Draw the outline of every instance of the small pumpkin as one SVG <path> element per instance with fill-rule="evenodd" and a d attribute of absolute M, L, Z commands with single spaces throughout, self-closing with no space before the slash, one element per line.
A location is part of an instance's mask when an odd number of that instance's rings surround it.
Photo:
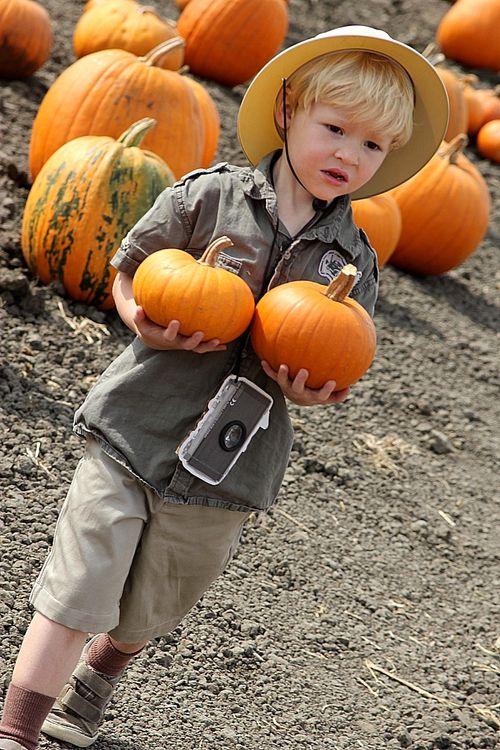
<path fill-rule="evenodd" d="M 85 56 L 66 68 L 53 83 L 42 100 L 32 126 L 29 160 L 31 174 L 34 179 L 50 155 L 66 142 L 82 135 L 107 135 L 117 138 L 130 123 L 144 117 L 155 117 L 157 126 L 145 136 L 144 146 L 159 155 L 169 165 L 177 179 L 187 172 L 200 167 L 204 145 L 204 124 L 197 99 L 183 75 L 160 67 L 165 56 L 184 44 L 181 38 L 175 38 L 163 43 L 144 56 L 139 57 L 124 50 L 103 50 Z"/>
<path fill-rule="evenodd" d="M 251 321 L 255 305 L 250 287 L 238 276 L 215 264 L 222 249 L 233 245 L 231 240 L 225 236 L 215 240 L 208 246 L 199 260 L 184 250 L 174 248 L 158 250 L 147 257 L 139 266 L 133 278 L 133 293 L 136 303 L 142 307 L 147 317 L 164 328 L 174 319 L 180 321 L 180 333 L 188 337 L 198 331 L 203 331 L 205 341 L 217 338 L 222 343 L 227 343 L 235 339 L 245 331 Z"/>
<path fill-rule="evenodd" d="M 161 191 L 174 182 L 173 174 L 166 164 L 155 154 L 141 149 L 140 144 L 147 131 L 155 125 L 155 119 L 144 118 L 130 127 L 116 140 L 107 136 L 86 136 L 75 139 L 65 144 L 53 154 L 43 167 L 34 182 L 25 205 L 22 228 L 22 248 L 24 257 L 30 269 L 44 283 L 61 282 L 69 297 L 105 309 L 114 307 L 111 288 L 115 273 L 109 262 L 126 233 L 151 206 Z"/>
<path fill-rule="evenodd" d="M 450 141 L 459 134 L 467 132 L 468 120 L 468 109 L 465 96 L 466 84 L 465 78 L 444 65 L 445 57 L 435 42 L 430 42 L 422 53 L 435 68 L 445 87 L 448 96 L 449 108 L 449 118 L 446 132 L 443 140 Z"/>
<path fill-rule="evenodd" d="M 174 22 L 161 17 L 153 8 L 125 0 L 109 0 L 111 1 L 94 6 L 83 13 L 76 25 L 73 36 L 73 48 L 77 58 L 100 50 L 117 48 L 126 50 L 138 56 L 144 55 L 156 46 L 169 39 L 176 38 L 177 34 Z M 183 46 L 178 46 L 176 59 L 171 60 L 170 69 L 177 70 L 182 66 L 184 57 Z"/>
<path fill-rule="evenodd" d="M 137 4 L 136 0 L 87 0 L 83 9 L 83 12 L 86 12 L 91 9 L 96 7 L 118 2 L 122 4 L 135 5 Z"/>
<path fill-rule="evenodd" d="M 369 198 L 352 201 L 352 208 L 354 220 L 357 225 L 365 231 L 376 253 L 379 267 L 384 266 L 397 245 L 401 232 L 402 221 L 399 207 L 393 196 L 388 193 L 383 193 Z"/>
<path fill-rule="evenodd" d="M 284 41 L 288 27 L 288 14 L 287 5 L 281 0 L 190 0 L 181 13 L 177 22 L 177 31 L 186 41 L 186 63 L 194 74 L 214 80 L 227 86 L 233 86 L 246 82 L 262 68 L 280 48 Z"/>
<path fill-rule="evenodd" d="M 401 185 L 391 191 L 401 210 L 402 222 L 401 235 L 395 250 L 390 257 L 390 263 L 405 270 L 419 274 L 440 274 L 455 268 L 474 252 L 487 231 L 490 213 L 491 203 L 487 185 L 481 174 L 462 152 L 468 137 L 463 134 L 449 143 L 444 142 L 436 154 L 418 173 Z"/>
<path fill-rule="evenodd" d="M 500 118 L 500 85 L 493 89 L 487 88 L 476 88 L 477 76 L 465 76 L 466 85 L 464 91 L 468 112 L 468 121 L 467 132 L 471 135 L 476 135 L 480 128 L 487 122 L 491 120 Z"/>
<path fill-rule="evenodd" d="M 480 154 L 494 162 L 500 163 L 500 119 L 487 121 L 480 129 L 477 135 L 477 148 Z"/>
<path fill-rule="evenodd" d="M 40 68 L 49 58 L 53 43 L 53 33 L 51 19 L 46 9 L 34 0 L 3 0 L 0 4 L 0 77 L 8 79 L 20 79 L 30 76 Z"/>
<path fill-rule="evenodd" d="M 449 58 L 474 68 L 486 68 L 500 71 L 500 48 L 498 31 L 500 27 L 500 0 L 461 0 L 451 7 L 442 18 L 437 28 L 436 39 L 443 53 Z"/>
<path fill-rule="evenodd" d="M 368 369 L 374 357 L 376 346 L 376 331 L 371 317 L 361 305 L 348 296 L 356 280 L 357 270 L 352 264 L 347 264 L 328 286 L 310 281 L 295 281 L 282 284 L 265 293 L 256 306 L 251 329 L 251 340 L 253 348 L 260 359 L 267 361 L 275 371 L 282 364 L 287 364 L 292 379 L 302 367 L 310 371 L 306 386 L 316 389 L 322 387 L 327 380 L 336 380 L 336 390 L 341 390 L 358 381 Z"/>
<path fill-rule="evenodd" d="M 451 70 L 442 66 L 436 66 L 436 69 L 446 89 L 449 102 L 449 120 L 444 140 L 449 142 L 458 135 L 467 131 L 468 123 L 468 109 L 465 97 L 465 82 Z"/>

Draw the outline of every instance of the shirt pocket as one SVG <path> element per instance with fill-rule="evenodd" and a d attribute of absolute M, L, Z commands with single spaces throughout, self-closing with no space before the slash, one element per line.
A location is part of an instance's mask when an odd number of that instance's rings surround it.
<path fill-rule="evenodd" d="M 242 275 L 243 261 L 230 256 L 226 254 L 221 252 L 217 257 L 216 266 L 240 276 Z"/>

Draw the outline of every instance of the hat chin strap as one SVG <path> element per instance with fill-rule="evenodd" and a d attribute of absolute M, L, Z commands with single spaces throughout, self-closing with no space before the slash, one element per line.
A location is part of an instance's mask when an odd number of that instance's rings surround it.
<path fill-rule="evenodd" d="M 299 184 L 303 187 L 306 192 L 309 192 L 297 174 L 291 160 L 289 152 L 287 134 L 287 112 L 286 89 L 286 78 L 282 78 L 282 85 L 283 113 L 284 114 L 283 139 L 284 149 L 287 162 L 293 176 Z M 313 196 L 312 203 L 313 209 L 316 211 L 326 209 L 329 205 L 327 201 Z"/>

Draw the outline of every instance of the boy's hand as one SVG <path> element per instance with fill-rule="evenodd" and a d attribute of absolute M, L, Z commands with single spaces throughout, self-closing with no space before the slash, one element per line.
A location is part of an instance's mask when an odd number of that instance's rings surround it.
<path fill-rule="evenodd" d="M 133 317 L 133 323 L 137 334 L 144 344 L 149 347 L 158 350 L 183 350 L 190 351 L 201 354 L 216 351 L 222 351 L 227 348 L 225 344 L 220 344 L 218 339 L 202 342 L 203 336 L 204 335 L 202 331 L 195 332 L 192 336 L 188 337 L 179 334 L 180 323 L 176 320 L 171 320 L 167 328 L 158 325 L 147 318 L 142 308 L 138 306 L 135 311 Z"/>
<path fill-rule="evenodd" d="M 336 383 L 332 380 L 327 381 L 320 389 L 314 389 L 308 388 L 305 384 L 309 375 L 308 369 L 300 369 L 293 381 L 289 376 L 289 370 L 287 365 L 281 364 L 278 371 L 274 371 L 266 361 L 262 361 L 261 364 L 266 374 L 278 384 L 286 397 L 294 403 L 300 406 L 308 406 L 324 404 L 337 404 L 343 402 L 348 396 L 350 391 L 349 387 L 339 391 L 334 391 Z"/>

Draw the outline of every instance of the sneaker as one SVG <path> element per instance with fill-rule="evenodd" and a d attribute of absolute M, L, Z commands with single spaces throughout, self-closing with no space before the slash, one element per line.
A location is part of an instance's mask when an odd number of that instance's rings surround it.
<path fill-rule="evenodd" d="M 26 748 L 14 740 L 4 738 L 0 738 L 0 750 L 26 750 Z"/>
<path fill-rule="evenodd" d="M 116 685 L 125 670 L 115 677 L 110 677 L 98 672 L 88 665 L 85 660 L 86 655 L 93 641 L 100 636 L 96 635 L 85 646 L 79 661 L 69 680 L 61 692 L 42 726 L 42 732 L 47 735 L 82 748 L 88 747 L 97 739 L 99 727 L 104 717 L 104 712 L 112 697 Z"/>

